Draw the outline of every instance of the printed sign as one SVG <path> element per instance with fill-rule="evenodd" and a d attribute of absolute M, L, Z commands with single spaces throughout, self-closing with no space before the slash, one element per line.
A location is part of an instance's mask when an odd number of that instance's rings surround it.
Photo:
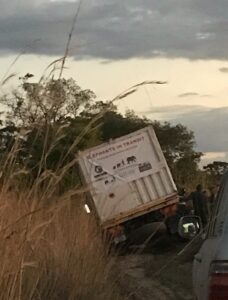
<path fill-rule="evenodd" d="M 94 182 L 101 183 L 104 187 L 123 182 L 129 182 L 135 180 L 153 173 L 153 166 L 157 164 L 155 151 L 147 133 L 146 132 L 142 132 L 137 135 L 119 141 L 113 142 L 107 145 L 93 149 L 91 151 L 86 157 L 85 163 L 89 174 L 91 174 L 91 181 Z"/>

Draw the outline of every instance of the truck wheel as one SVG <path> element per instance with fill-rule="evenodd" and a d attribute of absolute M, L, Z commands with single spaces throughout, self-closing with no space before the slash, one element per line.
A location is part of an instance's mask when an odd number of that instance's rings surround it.
<path fill-rule="evenodd" d="M 170 235 L 174 235 L 178 233 L 178 224 L 176 218 L 171 218 L 173 219 L 169 218 L 171 219 L 167 219 L 165 223 L 167 232 Z"/>

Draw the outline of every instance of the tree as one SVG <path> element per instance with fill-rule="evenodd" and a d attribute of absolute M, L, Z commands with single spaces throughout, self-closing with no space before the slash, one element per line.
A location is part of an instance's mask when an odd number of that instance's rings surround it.
<path fill-rule="evenodd" d="M 203 167 L 206 173 L 214 184 L 218 184 L 221 180 L 221 179 L 228 169 L 228 163 L 226 162 L 218 161 L 214 161 L 214 162 L 207 165 Z"/>
<path fill-rule="evenodd" d="M 90 121 L 91 117 L 86 117 L 86 112 L 91 110 L 90 106 L 94 106 L 95 94 L 89 90 L 82 90 L 73 79 L 66 79 L 42 81 L 34 83 L 29 82 L 30 77 L 26 76 L 21 79 L 20 87 L 10 95 L 6 96 L 1 99 L 1 103 L 5 105 L 7 109 L 5 125 L 0 132 L 1 146 L 0 153 L 3 165 L 4 158 L 12 151 L 12 145 L 17 145 L 16 154 L 14 158 L 15 163 L 14 165 L 19 171 L 22 167 L 28 170 L 29 176 L 32 180 L 38 177 L 46 171 L 53 172 L 59 170 L 74 160 L 78 150 L 87 147 L 92 146 L 98 142 L 99 138 L 99 129 L 93 128 L 88 132 L 81 136 L 81 132 L 86 125 Z M 68 173 L 72 171 L 72 167 Z"/>
<path fill-rule="evenodd" d="M 76 118 L 83 110 L 88 108 L 95 98 L 95 94 L 89 90 L 82 90 L 73 79 L 61 79 L 57 80 L 53 79 L 47 81 L 43 81 L 32 83 L 28 81 L 30 77 L 26 76 L 20 79 L 21 83 L 18 89 L 13 91 L 12 95 L 6 96 L 1 99 L 1 103 L 7 107 L 7 121 L 12 122 L 18 126 L 30 126 L 34 124 L 52 124 L 67 117 Z"/>

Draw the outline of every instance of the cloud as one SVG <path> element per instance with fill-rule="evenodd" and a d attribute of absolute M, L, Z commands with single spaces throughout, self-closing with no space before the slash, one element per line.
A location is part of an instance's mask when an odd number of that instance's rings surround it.
<path fill-rule="evenodd" d="M 200 106 L 170 106 L 162 108 L 155 108 L 155 114 L 153 113 L 153 109 L 149 111 L 147 116 L 154 120 L 158 118 L 162 120 L 168 120 L 174 124 L 181 123 L 185 125 L 195 133 L 196 140 L 197 144 L 197 148 L 201 151 L 206 152 L 228 152 L 228 137 L 227 133 L 228 123 L 228 106 L 220 108 L 212 108 Z"/>
<path fill-rule="evenodd" d="M 203 98 L 212 98 L 213 96 L 214 95 L 206 94 L 202 94 L 195 92 L 187 92 L 185 93 L 179 94 L 178 97 L 181 98 L 193 97 L 197 96 Z"/>
<path fill-rule="evenodd" d="M 186 1 L 180 0 L 146 0 L 142 1 L 134 0 L 119 1 L 113 0 L 90 0 L 83 3 L 79 16 L 75 32 L 72 39 L 70 54 L 78 58 L 93 58 L 109 60 L 135 58 L 133 57 L 148 58 L 165 56 L 170 57 L 180 57 L 192 59 L 228 59 L 228 54 L 227 50 L 228 46 L 227 32 L 228 24 L 228 0 L 197 0 L 190 0 Z M 0 14 L 0 38 L 1 42 L 0 49 L 1 53 L 17 52 L 29 45 L 28 52 L 51 55 L 62 55 L 75 10 L 78 3 L 74 1 L 22 0 L 0 0 L 1 9 Z M 32 41 L 40 39 L 39 43 L 34 46 Z"/>
<path fill-rule="evenodd" d="M 205 152 L 227 152 L 228 148 L 228 138 L 227 134 L 228 122 L 228 107 L 222 107 L 224 108 L 209 109 L 196 112 L 180 116 L 180 118 L 177 118 L 176 121 L 186 124 L 189 128 L 195 132 L 197 144 L 200 149 Z"/>
<path fill-rule="evenodd" d="M 202 98 L 213 98 L 214 96 L 210 94 L 203 94 L 199 96 Z"/>
<path fill-rule="evenodd" d="M 203 106 L 197 105 L 171 105 L 169 106 L 157 106 L 145 111 L 140 113 L 141 114 L 147 115 L 154 114 L 166 114 L 169 119 L 174 116 L 178 115 L 179 116 L 187 113 L 191 113 L 200 111 L 204 111 L 209 108 Z"/>
<path fill-rule="evenodd" d="M 199 96 L 199 94 L 195 92 L 186 92 L 188 93 L 183 93 L 179 95 L 178 96 L 178 97 L 183 98 L 195 96 Z"/>
<path fill-rule="evenodd" d="M 219 68 L 219 71 L 223 73 L 228 73 L 228 67 L 223 67 Z"/>
<path fill-rule="evenodd" d="M 201 159 L 200 167 L 203 168 L 203 166 L 205 166 L 212 162 L 217 161 L 223 161 L 228 162 L 228 153 L 222 152 L 206 152 L 202 158 Z"/>

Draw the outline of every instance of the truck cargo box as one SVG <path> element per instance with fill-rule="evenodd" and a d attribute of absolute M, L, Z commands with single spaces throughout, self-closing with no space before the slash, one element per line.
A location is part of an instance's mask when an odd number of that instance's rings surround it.
<path fill-rule="evenodd" d="M 135 132 L 89 149 L 79 153 L 79 164 L 86 184 L 90 193 L 95 210 L 100 223 L 103 228 L 108 228 L 145 214 L 149 212 L 161 209 L 178 202 L 176 187 L 160 146 L 152 126 L 150 126 Z"/>

